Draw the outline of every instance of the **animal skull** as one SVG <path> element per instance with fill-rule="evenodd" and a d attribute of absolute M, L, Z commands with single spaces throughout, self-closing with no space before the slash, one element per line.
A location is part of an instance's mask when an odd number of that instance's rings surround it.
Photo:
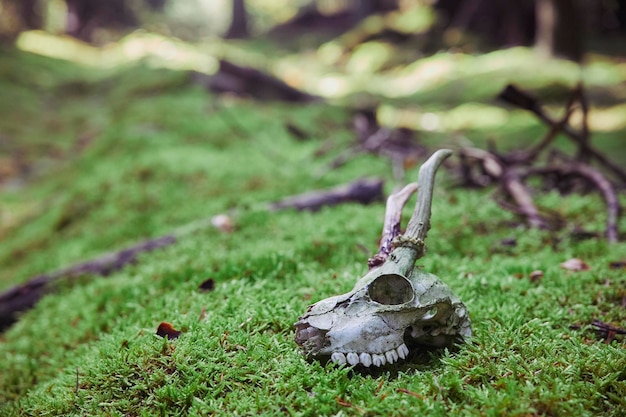
<path fill-rule="evenodd" d="M 411 350 L 422 348 L 445 347 L 465 340 L 471 336 L 471 323 L 467 309 L 460 299 L 439 278 L 416 267 L 414 262 L 425 253 L 424 241 L 430 224 L 430 213 L 435 171 L 452 152 L 448 150 L 439 150 L 420 168 L 418 187 L 411 185 L 389 198 L 379 253 L 370 264 L 370 271 L 356 283 L 351 292 L 322 300 L 311 306 L 295 325 L 296 331 L 295 340 L 308 358 L 329 359 L 339 364 L 362 365 L 366 367 L 392 364 L 407 357 Z M 414 215 L 409 222 L 405 235 L 398 235 L 402 208 L 417 187 L 420 191 Z"/>
<path fill-rule="evenodd" d="M 353 290 L 349 293 L 325 299 L 309 307 L 307 312 L 296 324 L 296 341 L 302 348 L 306 357 L 331 360 L 339 364 L 378 366 L 395 363 L 400 359 L 405 359 L 412 349 L 450 346 L 471 336 L 470 319 L 466 308 L 458 297 L 453 294 L 449 287 L 434 275 L 416 268 L 407 276 L 402 275 L 402 251 L 407 248 L 397 248 L 390 256 L 390 261 L 379 268 L 373 270 L 357 282 Z"/>

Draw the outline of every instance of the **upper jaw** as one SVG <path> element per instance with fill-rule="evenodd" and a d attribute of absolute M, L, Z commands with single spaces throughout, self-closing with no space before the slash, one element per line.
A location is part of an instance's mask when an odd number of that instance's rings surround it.
<path fill-rule="evenodd" d="M 395 363 L 408 357 L 409 349 L 402 339 L 394 333 L 376 337 L 366 344 L 359 338 L 350 339 L 340 344 L 337 338 L 342 336 L 341 330 L 323 330 L 313 326 L 306 321 L 301 320 L 295 324 L 296 328 L 295 340 L 302 348 L 307 357 L 323 358 L 325 357 L 338 364 L 361 365 L 367 367 L 373 366 L 378 367 Z"/>
<path fill-rule="evenodd" d="M 340 365 L 343 364 L 348 364 L 353 366 L 360 365 L 367 367 L 373 366 L 378 367 L 397 362 L 402 359 L 406 359 L 410 351 L 404 342 L 396 348 L 389 349 L 388 351 L 381 353 L 359 352 L 351 352 L 345 353 L 337 351 L 332 353 L 330 357 L 330 360 Z"/>

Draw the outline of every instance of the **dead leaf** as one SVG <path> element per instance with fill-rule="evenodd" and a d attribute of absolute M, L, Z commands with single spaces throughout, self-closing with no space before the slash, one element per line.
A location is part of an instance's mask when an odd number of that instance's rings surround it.
<path fill-rule="evenodd" d="M 337 396 L 335 398 L 337 404 L 343 406 L 343 407 L 352 408 L 358 412 L 362 414 L 364 414 L 365 411 L 361 408 Z"/>
<path fill-rule="evenodd" d="M 335 399 L 337 403 L 338 404 L 345 407 L 352 407 L 352 404 L 349 402 L 344 400 L 337 396 Z"/>
<path fill-rule="evenodd" d="M 626 269 L 626 261 L 624 260 L 620 260 L 622 261 L 618 261 L 610 262 L 609 267 L 611 269 Z"/>
<path fill-rule="evenodd" d="M 407 389 L 402 388 L 399 388 L 398 387 L 397 392 L 407 394 L 416 398 L 421 399 L 419 400 L 424 400 L 424 397 L 419 394 L 416 393 Z"/>
<path fill-rule="evenodd" d="M 215 286 L 215 282 L 213 278 L 208 278 L 199 285 L 199 289 L 202 291 L 208 292 L 214 290 Z"/>
<path fill-rule="evenodd" d="M 508 237 L 510 238 L 505 238 L 500 240 L 499 243 L 501 246 L 506 247 L 516 247 L 517 245 L 517 241 L 515 237 Z"/>
<path fill-rule="evenodd" d="M 230 216 L 223 214 L 219 214 L 211 217 L 211 224 L 219 230 L 226 233 L 234 232 L 234 224 Z"/>
<path fill-rule="evenodd" d="M 182 332 L 175 329 L 174 329 L 173 325 L 167 322 L 161 322 L 157 329 L 157 330 L 156 334 L 161 337 L 167 337 L 170 341 L 179 337 L 181 333 Z"/>
<path fill-rule="evenodd" d="M 531 282 L 535 282 L 541 279 L 544 275 L 543 271 L 539 270 L 534 270 L 529 274 L 529 278 Z"/>
<path fill-rule="evenodd" d="M 589 265 L 588 265 L 582 260 L 578 258 L 572 258 L 560 264 L 561 268 L 572 271 L 578 271 L 589 270 L 591 269 Z"/>

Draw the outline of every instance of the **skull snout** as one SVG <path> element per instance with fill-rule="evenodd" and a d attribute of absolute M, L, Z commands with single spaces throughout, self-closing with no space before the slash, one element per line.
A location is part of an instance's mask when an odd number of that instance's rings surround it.
<path fill-rule="evenodd" d="M 296 329 L 295 340 L 298 345 L 301 346 L 306 354 L 314 354 L 320 351 L 324 347 L 325 341 L 325 334 L 326 332 L 312 326 L 308 322 L 299 321 L 296 325 Z"/>

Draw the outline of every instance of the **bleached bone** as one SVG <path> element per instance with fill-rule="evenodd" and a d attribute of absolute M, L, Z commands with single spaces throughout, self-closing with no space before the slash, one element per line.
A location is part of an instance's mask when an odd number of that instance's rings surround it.
<path fill-rule="evenodd" d="M 308 358 L 324 360 L 329 359 L 339 364 L 370 366 L 381 366 L 405 359 L 412 350 L 448 346 L 464 341 L 471 336 L 471 323 L 467 309 L 460 299 L 438 277 L 415 266 L 415 262 L 426 253 L 424 243 L 430 224 L 431 204 L 436 170 L 452 152 L 448 150 L 439 150 L 420 168 L 418 183 L 419 192 L 415 210 L 404 235 L 398 235 L 392 241 L 392 251 L 382 265 L 373 267 L 365 276 L 358 280 L 351 292 L 322 300 L 310 306 L 296 324 L 295 340 Z"/>

